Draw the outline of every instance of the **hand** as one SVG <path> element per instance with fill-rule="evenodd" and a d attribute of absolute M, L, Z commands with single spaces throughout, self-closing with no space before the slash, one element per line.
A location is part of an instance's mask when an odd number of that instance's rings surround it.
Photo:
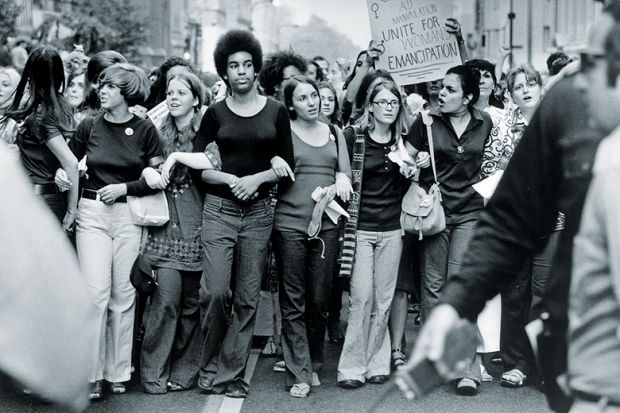
<path fill-rule="evenodd" d="M 423 151 L 418 153 L 415 161 L 417 166 L 420 168 L 426 168 L 430 166 L 431 162 L 430 155 L 428 152 Z"/>
<path fill-rule="evenodd" d="M 71 211 L 71 213 L 68 209 L 63 219 L 62 226 L 63 231 L 68 232 L 73 231 L 73 227 L 76 219 L 76 211 Z"/>
<path fill-rule="evenodd" d="M 510 48 L 505 46 L 501 46 L 499 49 L 499 51 L 500 59 L 504 59 L 513 52 L 511 50 Z"/>
<path fill-rule="evenodd" d="M 350 178 L 345 174 L 337 171 L 335 179 L 335 187 L 336 195 L 340 197 L 344 202 L 349 202 L 350 198 L 353 191 Z"/>
<path fill-rule="evenodd" d="M 212 86 L 211 91 L 213 95 L 213 99 L 214 103 L 216 103 L 226 98 L 227 91 L 227 87 L 225 82 L 220 80 L 221 81 L 218 81 Z"/>
<path fill-rule="evenodd" d="M 172 170 L 176 163 L 176 158 L 172 152 L 161 167 L 161 175 L 165 184 L 168 184 L 170 180 L 170 177 Z"/>
<path fill-rule="evenodd" d="M 167 185 L 167 181 L 164 181 L 163 176 L 153 168 L 148 167 L 143 170 L 142 174 L 148 186 L 153 189 L 165 189 Z"/>
<path fill-rule="evenodd" d="M 262 182 L 257 178 L 253 175 L 249 175 L 241 178 L 237 178 L 237 181 L 231 187 L 233 193 L 239 200 L 245 201 L 253 198 L 257 192 L 258 188 Z"/>
<path fill-rule="evenodd" d="M 119 197 L 126 195 L 127 191 L 127 184 L 110 184 L 99 190 L 98 192 L 100 196 L 100 200 L 106 204 L 109 205 L 113 204 Z"/>
<path fill-rule="evenodd" d="M 72 184 L 69 180 L 67 174 L 65 170 L 61 168 L 59 168 L 56 172 L 54 179 L 55 183 L 61 192 L 65 192 L 69 190 L 71 188 Z"/>
<path fill-rule="evenodd" d="M 575 60 L 573 61 L 572 61 L 562 68 L 558 74 L 562 77 L 567 77 L 576 73 L 580 70 L 581 66 L 581 62 L 579 60 Z"/>
<path fill-rule="evenodd" d="M 462 35 L 461 26 L 460 22 L 455 18 L 447 18 L 445 24 L 447 32 L 455 35 L 458 41 L 463 39 Z"/>
<path fill-rule="evenodd" d="M 450 304 L 440 304 L 432 310 L 427 320 L 425 320 L 422 328 L 416 340 L 414 348 L 408 366 L 414 366 L 419 362 L 426 358 L 434 362 L 438 361 L 443 354 L 446 337 L 451 330 L 457 327 L 461 319 L 455 309 Z"/>
<path fill-rule="evenodd" d="M 385 52 L 385 46 L 383 41 L 379 42 L 375 42 L 374 40 L 371 40 L 368 47 L 366 51 L 367 55 L 366 60 L 369 65 L 373 66 L 375 61 L 377 61 L 381 55 Z"/>
<path fill-rule="evenodd" d="M 400 172 L 404 177 L 409 179 L 413 177 L 418 168 L 416 164 L 413 160 L 407 159 L 403 159 L 403 163 L 400 167 Z"/>
<path fill-rule="evenodd" d="M 128 108 L 129 112 L 143 119 L 146 119 L 147 115 L 147 109 L 144 107 L 140 105 L 136 105 Z"/>
<path fill-rule="evenodd" d="M 275 173 L 278 178 L 283 178 L 289 176 L 294 183 L 295 179 L 294 174 L 287 162 L 280 157 L 276 156 L 271 159 L 271 167 Z"/>

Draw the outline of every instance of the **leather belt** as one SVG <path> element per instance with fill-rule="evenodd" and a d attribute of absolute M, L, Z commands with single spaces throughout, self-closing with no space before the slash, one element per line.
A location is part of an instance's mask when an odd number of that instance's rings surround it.
<path fill-rule="evenodd" d="M 89 189 L 83 188 L 81 194 L 81 198 L 89 199 L 104 202 L 100 200 L 100 196 L 98 191 Z M 115 203 L 126 203 L 126 196 L 121 196 L 115 200 Z"/>
<path fill-rule="evenodd" d="M 57 194 L 61 193 L 57 186 L 53 183 L 50 183 L 46 184 L 34 184 L 33 187 L 33 191 L 35 195 L 42 195 Z"/>
<path fill-rule="evenodd" d="M 620 407 L 620 401 L 612 400 L 604 396 L 597 395 L 590 393 L 577 390 L 571 390 L 572 396 L 576 399 L 583 400 L 583 401 L 595 403 L 604 402 L 606 406 Z"/>

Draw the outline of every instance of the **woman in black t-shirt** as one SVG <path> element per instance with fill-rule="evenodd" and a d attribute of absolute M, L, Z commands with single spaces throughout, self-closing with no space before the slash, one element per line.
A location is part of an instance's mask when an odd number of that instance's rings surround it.
<path fill-rule="evenodd" d="M 71 230 L 75 221 L 78 197 L 78 163 L 76 158 L 71 152 L 66 142 L 73 135 L 74 126 L 72 109 L 62 94 L 65 87 L 64 70 L 62 60 L 54 47 L 42 46 L 33 50 L 27 61 L 21 78 L 16 90 L 14 100 L 6 116 L 22 123 L 18 127 L 16 143 L 19 148 L 22 162 L 34 186 L 34 192 L 40 195 L 60 221 L 65 231 Z M 61 166 L 66 172 L 70 185 L 67 202 L 54 183 L 54 172 Z M 26 87 L 29 97 L 25 107 L 20 108 L 20 104 L 26 92 Z"/>
<path fill-rule="evenodd" d="M 100 327 L 97 345 L 98 356 L 90 377 L 93 387 L 89 397 L 92 401 L 102 399 L 102 380 L 110 382 L 112 393 L 125 393 L 124 383 L 130 379 L 135 296 L 135 291 L 129 280 L 130 270 L 138 254 L 143 227 L 134 224 L 126 200 L 126 196 L 143 196 L 154 192 L 141 177 L 144 168 L 162 163 L 163 155 L 158 134 L 152 122 L 141 119 L 129 112 L 128 107 L 142 103 L 146 97 L 148 80 L 141 69 L 126 63 L 119 63 L 104 69 L 99 80 L 99 97 L 104 114 L 86 118 L 80 124 L 71 145 L 78 158 L 86 156 L 87 178 L 84 182 L 79 208 L 77 231 L 77 248 L 83 275 L 93 294 Z"/>

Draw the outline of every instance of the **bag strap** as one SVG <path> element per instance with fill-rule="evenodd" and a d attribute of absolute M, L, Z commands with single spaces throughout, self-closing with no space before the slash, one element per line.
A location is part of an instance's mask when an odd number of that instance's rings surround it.
<path fill-rule="evenodd" d="M 436 166 L 435 162 L 433 138 L 432 129 L 433 120 L 428 111 L 423 111 L 422 114 L 423 123 L 426 125 L 427 135 L 429 146 L 431 162 L 435 184 L 439 184 L 437 177 Z"/>

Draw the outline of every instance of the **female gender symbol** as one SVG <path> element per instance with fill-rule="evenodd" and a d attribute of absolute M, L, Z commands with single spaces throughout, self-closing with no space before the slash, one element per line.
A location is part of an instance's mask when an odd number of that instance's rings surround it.
<path fill-rule="evenodd" d="M 379 5 L 376 3 L 372 3 L 371 8 L 370 6 L 371 11 L 375 14 L 375 19 L 378 19 L 378 13 L 377 13 L 379 9 Z"/>

